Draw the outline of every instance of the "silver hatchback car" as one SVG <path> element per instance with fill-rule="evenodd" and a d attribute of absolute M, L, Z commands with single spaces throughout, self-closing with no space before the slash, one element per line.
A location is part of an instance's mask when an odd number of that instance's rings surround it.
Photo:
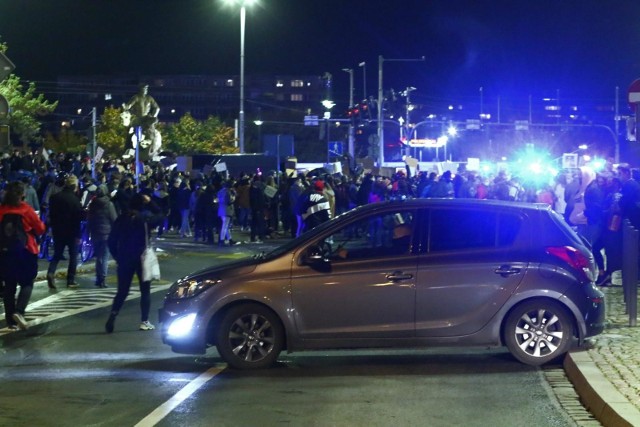
<path fill-rule="evenodd" d="M 329 221 L 269 253 L 196 272 L 173 283 L 159 312 L 163 342 L 179 353 L 203 353 L 213 345 L 230 366 L 241 369 L 264 368 L 274 363 L 282 350 L 293 352 L 314 349 L 411 347 L 441 345 L 506 346 L 515 358 L 526 364 L 540 365 L 560 357 L 574 345 L 603 331 L 605 314 L 604 295 L 596 287 L 597 268 L 588 246 L 548 205 L 462 199 L 420 199 L 378 203 L 360 207 Z"/>

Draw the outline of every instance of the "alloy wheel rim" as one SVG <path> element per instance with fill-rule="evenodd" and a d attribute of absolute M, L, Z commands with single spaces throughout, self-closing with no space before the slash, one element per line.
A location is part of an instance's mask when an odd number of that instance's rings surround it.
<path fill-rule="evenodd" d="M 274 346 L 274 329 L 272 323 L 265 317 L 256 313 L 244 315 L 231 324 L 228 336 L 230 346 L 232 351 L 235 356 L 247 362 L 254 363 L 261 361 L 270 354 Z"/>
<path fill-rule="evenodd" d="M 543 309 L 537 309 L 523 314 L 516 326 L 515 333 L 516 341 L 521 350 L 531 357 L 547 357 L 553 354 L 557 351 L 564 336 L 565 331 L 562 330 L 562 326 L 559 317 L 550 311 Z"/>

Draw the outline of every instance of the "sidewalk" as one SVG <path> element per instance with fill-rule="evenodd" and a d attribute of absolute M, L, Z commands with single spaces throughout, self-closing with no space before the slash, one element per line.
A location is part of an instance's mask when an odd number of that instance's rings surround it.
<path fill-rule="evenodd" d="M 575 350 L 569 353 L 564 362 L 564 368 L 568 377 L 573 384 L 586 408 L 606 427 L 640 426 L 640 326 L 629 327 L 629 315 L 625 311 L 623 289 L 619 284 L 602 288 L 606 296 L 607 325 L 603 334 L 591 338 L 584 348 Z"/>

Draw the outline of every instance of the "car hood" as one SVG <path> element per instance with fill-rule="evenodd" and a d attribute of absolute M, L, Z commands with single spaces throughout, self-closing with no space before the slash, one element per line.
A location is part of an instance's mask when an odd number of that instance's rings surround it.
<path fill-rule="evenodd" d="M 218 279 L 228 278 L 234 276 L 248 274 L 252 272 L 258 264 L 263 261 L 254 257 L 253 257 L 250 257 L 239 260 L 226 262 L 219 265 L 204 268 L 190 274 L 182 279 L 180 280 L 188 280 L 203 277 L 213 278 L 213 276 Z"/>

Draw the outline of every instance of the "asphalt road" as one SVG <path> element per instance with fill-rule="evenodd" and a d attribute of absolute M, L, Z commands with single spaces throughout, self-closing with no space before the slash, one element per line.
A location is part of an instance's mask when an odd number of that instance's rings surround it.
<path fill-rule="evenodd" d="M 552 392 L 542 370 L 517 363 L 504 349 L 453 349 L 374 351 L 332 351 L 283 354 L 274 369 L 252 372 L 244 372 L 227 369 L 214 350 L 203 356 L 177 355 L 160 342 L 159 331 L 139 332 L 139 299 L 134 291 L 117 320 L 113 335 L 104 333 L 104 325 L 115 289 L 114 276 L 109 277 L 107 290 L 92 289 L 93 277 L 92 273 L 78 277 L 82 289 L 49 294 L 45 283 L 39 283 L 30 310 L 37 314 L 36 324 L 27 331 L 0 335 L 0 425 L 25 426 L 263 426 L 281 425 L 330 426 L 575 426 Z M 168 256 L 161 258 L 163 281 L 153 286 L 152 311 L 160 306 L 164 292 L 172 280 L 203 265 L 239 257 L 263 248 L 242 246 L 220 250 L 181 242 L 159 242 Z"/>

